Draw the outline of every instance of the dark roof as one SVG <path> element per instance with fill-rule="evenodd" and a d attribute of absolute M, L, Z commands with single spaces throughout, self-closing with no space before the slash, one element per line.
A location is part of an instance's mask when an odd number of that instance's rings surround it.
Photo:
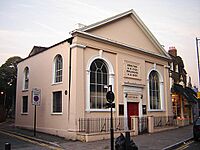
<path fill-rule="evenodd" d="M 48 47 L 34 46 L 30 53 L 29 54 L 28 58 L 29 57 L 35 55 L 47 49 Z"/>
<path fill-rule="evenodd" d="M 25 58 L 18 62 L 19 63 L 27 59 L 40 53 L 50 49 L 51 48 L 56 46 L 65 42 L 67 42 L 71 44 L 73 39 L 73 37 L 71 37 L 67 39 L 53 45 L 49 47 L 34 46 L 29 55 L 27 55 L 29 56 Z"/>

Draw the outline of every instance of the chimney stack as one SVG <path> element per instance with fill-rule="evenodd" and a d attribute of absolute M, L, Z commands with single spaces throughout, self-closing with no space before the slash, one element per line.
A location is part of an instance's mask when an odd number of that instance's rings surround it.
<path fill-rule="evenodd" d="M 168 53 L 171 55 L 175 57 L 177 56 L 177 49 L 173 46 L 171 47 L 169 47 Z"/>

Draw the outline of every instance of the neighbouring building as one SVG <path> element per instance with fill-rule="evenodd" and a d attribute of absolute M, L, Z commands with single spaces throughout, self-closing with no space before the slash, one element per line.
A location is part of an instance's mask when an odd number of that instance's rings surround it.
<path fill-rule="evenodd" d="M 195 115 L 197 115 L 197 101 L 196 94 L 191 88 L 191 81 L 188 82 L 188 85 L 187 82 L 187 73 L 184 67 L 184 65 L 183 61 L 181 57 L 177 55 L 177 49 L 174 47 L 170 47 L 168 52 L 172 59 L 171 60 L 169 63 L 170 67 L 170 84 L 172 97 L 173 113 L 177 120 L 178 125 L 181 126 L 187 125 L 193 122 Z M 188 79 L 191 80 L 190 78 Z"/>
<path fill-rule="evenodd" d="M 114 119 L 115 131 L 118 129 L 122 130 L 127 129 L 134 132 L 133 128 L 132 117 L 159 116 L 172 116 L 172 102 L 170 99 L 170 84 L 168 63 L 171 59 L 169 55 L 133 10 L 128 11 L 87 26 L 81 25 L 82 27 L 72 31 L 70 38 L 60 42 L 50 47 L 40 47 L 34 46 L 29 56 L 21 61 L 18 65 L 16 116 L 16 121 L 14 125 L 30 129 L 33 128 L 34 107 L 32 104 L 32 90 L 36 88 L 41 91 L 41 99 L 40 106 L 37 106 L 37 130 L 48 133 L 61 136 L 72 139 L 86 140 L 85 141 L 97 139 L 110 138 L 104 133 L 109 127 L 109 122 L 110 112 L 106 105 L 106 95 L 108 85 L 112 85 L 113 92 L 115 93 L 115 107 L 113 115 Z"/>

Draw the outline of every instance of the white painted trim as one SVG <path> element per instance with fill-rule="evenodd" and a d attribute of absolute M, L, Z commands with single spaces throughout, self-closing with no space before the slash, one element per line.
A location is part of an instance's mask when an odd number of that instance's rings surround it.
<path fill-rule="evenodd" d="M 164 109 L 148 109 L 148 112 L 164 112 L 166 110 Z"/>
<path fill-rule="evenodd" d="M 63 114 L 63 107 L 64 109 L 63 103 L 64 95 L 65 95 L 63 91 L 58 89 L 59 90 L 52 91 L 51 94 L 51 113 L 49 114 L 54 115 L 59 115 Z M 62 108 L 61 112 L 53 112 L 53 93 L 55 92 L 61 92 L 62 98 L 61 102 L 62 100 Z"/>
<path fill-rule="evenodd" d="M 52 86 L 62 84 L 64 82 L 55 82 L 57 83 L 52 83 Z"/>
<path fill-rule="evenodd" d="M 22 91 L 28 91 L 29 90 L 30 82 L 30 68 L 27 66 L 26 66 L 23 71 L 23 82 Z M 25 88 L 25 69 L 28 68 L 28 88 Z"/>
<path fill-rule="evenodd" d="M 132 9 L 128 11 L 114 16 L 106 19 L 102 21 L 92 24 L 83 28 L 80 28 L 80 30 L 85 31 L 92 29 L 105 24 L 113 21 L 120 18 L 133 13 L 134 12 Z"/>
<path fill-rule="evenodd" d="M 89 112 L 110 112 L 110 108 L 106 109 L 89 109 Z M 112 108 L 113 112 L 117 110 L 114 108 L 113 109 Z"/>
<path fill-rule="evenodd" d="M 63 78 L 64 66 L 64 61 L 63 56 L 59 53 L 57 54 L 56 54 L 53 60 L 52 74 L 52 78 L 53 76 L 52 81 L 52 85 L 61 84 L 63 82 Z M 56 58 L 60 55 L 62 59 L 62 81 L 60 82 L 55 82 L 55 68 Z"/>
<path fill-rule="evenodd" d="M 130 45 L 116 41 L 113 41 L 113 40 L 102 37 L 88 33 L 81 31 L 77 31 L 75 32 L 89 37 L 92 38 L 100 40 L 103 42 L 103 41 L 108 42 L 112 44 L 114 44 L 125 47 L 134 51 L 138 51 L 141 52 L 155 56 L 169 60 L 171 60 L 171 57 L 163 55 L 148 51 L 144 49 Z"/>
<path fill-rule="evenodd" d="M 141 97 L 138 105 L 139 109 L 139 117 L 142 117 L 143 115 L 142 110 L 143 112 L 142 107 L 142 100 Z"/>
<path fill-rule="evenodd" d="M 147 110 L 151 112 L 154 111 L 165 111 L 165 110 L 164 107 L 165 109 L 164 101 L 165 103 L 164 94 L 164 83 L 162 74 L 159 72 L 160 71 L 156 69 L 156 64 L 154 64 L 154 66 L 148 71 L 147 76 L 147 94 L 148 106 Z M 161 109 L 150 109 L 150 98 L 149 83 L 149 76 L 152 71 L 156 71 L 157 72 L 159 76 L 160 86 L 160 95 Z"/>
<path fill-rule="evenodd" d="M 125 117 L 124 122 L 124 130 L 127 131 L 128 129 L 128 114 L 127 110 L 128 106 L 127 108 L 127 102 L 126 93 L 123 94 L 124 98 L 123 96 L 124 100 L 124 119 Z"/>
<path fill-rule="evenodd" d="M 86 48 L 86 46 L 81 44 L 75 43 L 74 43 L 70 45 L 70 48 L 76 48 L 74 47 L 82 48 L 84 48 L 82 49 Z"/>
<path fill-rule="evenodd" d="M 115 94 L 114 89 L 115 89 L 114 86 L 115 88 L 114 83 L 114 75 L 115 77 L 114 72 L 113 65 L 111 63 L 103 54 L 103 52 L 99 53 L 98 55 L 91 57 L 88 61 L 86 68 L 86 110 L 87 112 L 100 110 L 100 111 L 104 110 L 102 111 L 106 110 L 106 111 L 110 109 L 90 109 L 90 67 L 93 61 L 97 59 L 102 59 L 106 64 L 108 68 L 109 74 L 109 85 L 112 85 L 113 89 L 113 91 Z"/>
<path fill-rule="evenodd" d="M 155 37 L 151 32 L 140 18 L 132 8 L 131 10 L 127 11 L 111 17 L 98 22 L 92 24 L 84 27 L 82 28 L 76 29 L 70 32 L 70 34 L 73 34 L 79 32 L 86 32 L 91 29 L 94 29 L 95 28 L 111 22 L 116 20 L 125 16 L 131 15 L 132 18 L 137 24 L 141 29 L 142 30 L 143 30 L 146 35 L 159 50 L 162 53 L 169 59 L 171 59 L 170 55 L 168 54 L 158 41 Z"/>
<path fill-rule="evenodd" d="M 58 113 L 54 112 L 56 113 L 52 112 L 51 115 L 62 115 L 63 113 L 64 112 Z"/>
<path fill-rule="evenodd" d="M 21 98 L 21 115 L 28 115 L 29 113 L 29 96 L 27 95 L 23 95 Z M 28 97 L 27 102 L 27 112 L 23 112 L 23 97 L 26 96 Z"/>

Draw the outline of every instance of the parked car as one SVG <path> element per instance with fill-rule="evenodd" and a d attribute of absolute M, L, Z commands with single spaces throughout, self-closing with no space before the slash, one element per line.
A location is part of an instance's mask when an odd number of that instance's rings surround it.
<path fill-rule="evenodd" d="M 193 125 L 193 135 L 195 140 L 197 141 L 200 137 L 200 117 L 196 119 Z"/>

